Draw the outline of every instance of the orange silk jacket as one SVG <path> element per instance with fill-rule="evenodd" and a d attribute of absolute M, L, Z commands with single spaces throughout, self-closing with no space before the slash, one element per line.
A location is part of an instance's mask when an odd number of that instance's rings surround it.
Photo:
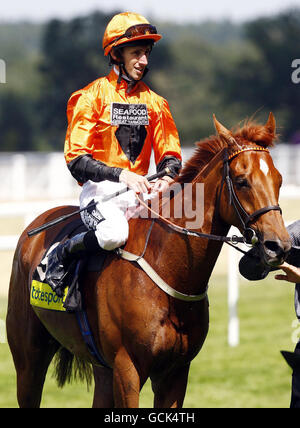
<path fill-rule="evenodd" d="M 127 83 L 124 79 L 118 84 L 118 75 L 113 67 L 108 76 L 97 79 L 82 89 L 73 93 L 69 100 L 67 109 L 68 125 L 65 143 L 65 157 L 67 164 L 79 156 L 87 154 L 111 167 L 117 167 L 126 169 L 142 175 L 147 174 L 149 166 L 151 151 L 153 146 L 156 165 L 166 156 L 171 156 L 181 160 L 181 151 L 178 133 L 168 105 L 166 100 L 149 89 L 145 83 L 140 81 L 127 93 Z"/>

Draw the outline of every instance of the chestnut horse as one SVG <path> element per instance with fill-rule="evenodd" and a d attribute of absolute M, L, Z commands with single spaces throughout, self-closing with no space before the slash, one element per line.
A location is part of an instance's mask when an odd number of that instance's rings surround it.
<path fill-rule="evenodd" d="M 266 125 L 250 123 L 230 132 L 214 118 L 217 135 L 198 143 L 193 156 L 186 164 L 177 180 L 178 183 L 192 183 L 193 189 L 197 183 L 204 182 L 204 217 L 202 227 L 195 230 L 185 228 L 187 218 L 168 218 L 175 228 L 162 219 L 138 218 L 130 219 L 130 235 L 125 248 L 126 252 L 141 255 L 168 285 L 183 295 L 191 296 L 184 300 L 171 296 L 161 289 L 137 263 L 122 259 L 116 252 L 108 253 L 102 272 L 90 272 L 85 274 L 82 286 L 87 314 L 96 345 L 108 367 L 101 367 L 90 353 L 83 339 L 74 313 L 58 312 L 31 306 L 29 293 L 32 275 L 49 245 L 63 226 L 58 225 L 33 237 L 27 237 L 27 231 L 63 214 L 74 211 L 74 207 L 55 208 L 39 216 L 22 234 L 16 249 L 11 275 L 7 319 L 7 335 L 17 374 L 17 396 L 20 407 L 39 407 L 47 369 L 54 355 L 59 355 L 58 376 L 62 385 L 68 378 L 73 357 L 92 366 L 95 385 L 93 407 L 138 407 L 140 390 L 150 376 L 154 395 L 154 407 L 182 407 L 185 395 L 190 364 L 201 348 L 208 332 L 209 314 L 206 291 L 212 271 L 231 225 L 235 225 L 247 239 L 259 246 L 262 260 L 273 265 L 282 263 L 290 248 L 289 236 L 285 228 L 278 203 L 281 176 L 274 166 L 268 149 L 275 137 L 275 121 L 271 112 Z M 195 205 L 196 192 L 192 191 L 190 203 Z M 177 195 L 170 199 L 175 204 Z M 80 375 L 86 369 L 82 364 Z"/>

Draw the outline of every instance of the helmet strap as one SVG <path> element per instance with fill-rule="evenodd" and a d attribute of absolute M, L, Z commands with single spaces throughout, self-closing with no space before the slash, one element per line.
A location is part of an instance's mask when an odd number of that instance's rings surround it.
<path fill-rule="evenodd" d="M 117 82 L 119 84 L 121 83 L 123 76 L 122 78 L 123 74 L 123 63 L 120 63 L 118 64 L 119 68 L 119 74 Z M 125 70 L 125 67 L 124 68 Z"/>
<path fill-rule="evenodd" d="M 128 73 L 125 67 L 123 62 L 121 62 L 117 64 L 114 65 L 118 66 L 119 70 L 119 75 L 117 81 L 117 82 L 119 85 L 122 81 L 123 78 L 127 83 L 128 85 L 127 89 L 127 92 L 130 92 L 132 89 L 140 80 L 134 80 Z M 144 71 L 144 72 L 143 76 L 141 80 L 142 80 L 149 71 L 149 69 L 147 66 Z"/>

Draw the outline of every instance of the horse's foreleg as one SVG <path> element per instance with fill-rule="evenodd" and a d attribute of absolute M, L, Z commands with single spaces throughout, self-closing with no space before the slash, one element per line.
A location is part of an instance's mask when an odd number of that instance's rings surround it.
<path fill-rule="evenodd" d="M 113 388 L 113 371 L 107 368 L 98 367 L 94 366 L 93 368 L 94 372 L 94 378 L 95 384 L 94 393 L 93 408 L 110 408 L 114 407 Z"/>
<path fill-rule="evenodd" d="M 167 376 L 158 376 L 152 379 L 152 387 L 154 394 L 154 408 L 182 408 L 185 396 L 187 384 L 189 369 L 190 365 L 189 364 L 185 366 L 171 372 L 169 372 Z"/>
<path fill-rule="evenodd" d="M 114 390 L 114 397 L 115 407 L 124 408 L 139 408 L 139 401 L 140 387 L 141 383 L 139 374 L 133 362 L 127 352 L 125 348 L 121 348 L 118 352 L 115 359 L 114 366 L 113 386 Z"/>

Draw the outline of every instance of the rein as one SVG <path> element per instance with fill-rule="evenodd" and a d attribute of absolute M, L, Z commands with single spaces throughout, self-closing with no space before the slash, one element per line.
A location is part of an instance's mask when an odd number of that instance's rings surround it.
<path fill-rule="evenodd" d="M 246 238 L 242 237 L 238 237 L 237 235 L 233 235 L 232 237 L 223 236 L 219 235 L 209 234 L 204 233 L 190 230 L 177 225 L 159 214 L 148 206 L 145 202 L 140 199 L 138 195 L 136 195 L 136 197 L 139 201 L 139 203 L 143 206 L 150 212 L 160 219 L 169 226 L 169 227 L 177 232 L 185 235 L 192 236 L 214 240 L 226 242 L 230 242 L 234 244 L 239 243 L 244 243 Z"/>
<path fill-rule="evenodd" d="M 231 236 L 214 235 L 190 230 L 177 225 L 164 217 L 152 209 L 140 199 L 138 195 L 135 195 L 139 201 L 139 203 L 155 216 L 159 218 L 172 229 L 179 233 L 189 236 L 191 236 L 224 242 L 229 244 L 233 244 L 234 248 L 235 248 L 245 254 L 245 252 L 234 246 L 239 243 L 251 244 L 253 246 L 258 242 L 258 238 L 254 229 L 249 227 L 249 223 L 250 223 L 265 213 L 274 210 L 279 210 L 281 214 L 282 211 L 279 205 L 272 205 L 261 208 L 249 215 L 242 206 L 235 192 L 232 180 L 230 176 L 229 165 L 230 161 L 239 154 L 245 151 L 264 151 L 269 153 L 269 150 L 265 148 L 253 146 L 240 149 L 229 156 L 227 149 L 224 149 L 223 167 L 223 173 L 221 186 L 217 201 L 218 209 L 222 192 L 225 182 L 227 187 L 229 195 L 229 202 L 234 208 L 238 216 L 243 228 L 243 236 L 239 236 L 235 235 Z M 214 163 L 217 156 L 215 156 L 209 164 Z M 207 169 L 205 166 L 205 176 L 207 173 Z M 203 174 L 200 172 L 197 177 Z M 243 215 L 245 219 L 241 216 Z"/>
<path fill-rule="evenodd" d="M 234 235 L 230 237 L 226 236 L 202 233 L 203 232 L 192 231 L 177 225 L 164 217 L 152 209 L 136 195 L 139 203 L 156 217 L 160 219 L 169 227 L 175 231 L 184 235 L 191 236 L 224 242 L 246 255 L 247 253 L 234 245 L 241 243 L 251 244 L 252 246 L 256 245 L 259 240 L 254 229 L 248 227 L 250 223 L 265 213 L 274 210 L 282 211 L 279 205 L 272 205 L 261 208 L 250 214 L 247 213 L 241 204 L 235 192 L 232 180 L 230 176 L 229 164 L 231 160 L 239 154 L 245 151 L 262 151 L 269 152 L 268 149 L 256 146 L 240 149 L 229 156 L 227 148 L 221 151 L 225 153 L 223 159 L 223 173 L 221 185 L 217 201 L 217 209 L 219 210 L 220 199 L 225 182 L 229 196 L 229 202 L 234 208 L 243 228 L 243 236 L 238 236 Z M 131 262 L 136 262 L 153 281 L 167 294 L 179 300 L 193 302 L 200 301 L 206 298 L 207 294 L 207 289 L 202 293 L 198 295 L 188 295 L 177 291 L 168 285 L 153 269 L 144 258 L 144 257 L 154 222 L 154 218 L 147 234 L 144 248 L 142 254 L 138 256 L 120 248 L 115 251 L 120 257 Z M 216 160 L 219 160 L 220 154 L 219 152 L 204 169 L 204 170 L 197 175 L 197 180 L 202 174 L 207 175 L 209 167 L 216 164 Z"/>

